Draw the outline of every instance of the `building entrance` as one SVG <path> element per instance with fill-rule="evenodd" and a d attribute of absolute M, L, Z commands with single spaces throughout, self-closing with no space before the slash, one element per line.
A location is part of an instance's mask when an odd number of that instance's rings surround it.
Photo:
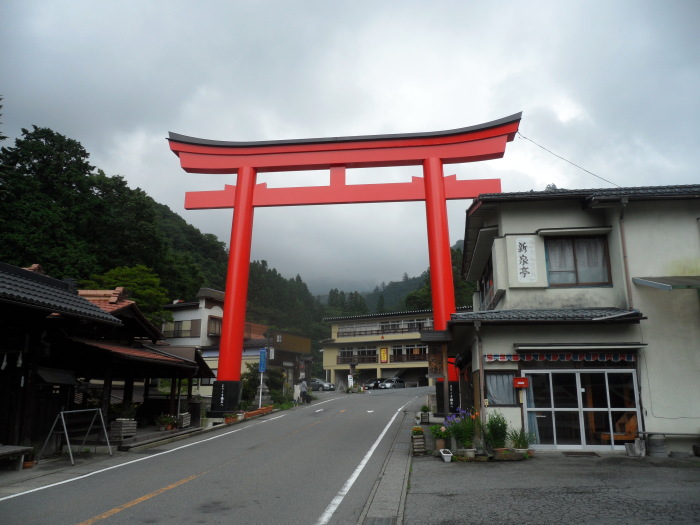
<path fill-rule="evenodd" d="M 526 428 L 535 435 L 537 448 L 566 448 L 604 448 L 622 449 L 625 443 L 634 440 L 637 436 L 640 420 L 636 370 L 616 370 L 555 371 L 529 371 L 525 374 L 529 381 L 524 403 Z"/>

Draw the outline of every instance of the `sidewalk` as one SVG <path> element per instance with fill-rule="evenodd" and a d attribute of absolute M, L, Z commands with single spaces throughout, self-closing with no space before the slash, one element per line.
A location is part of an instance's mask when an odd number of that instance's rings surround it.
<path fill-rule="evenodd" d="M 403 525 L 486 524 L 610 524 L 666 523 L 683 524 L 700 524 L 700 457 L 628 457 L 625 452 L 597 452 L 588 456 L 567 456 L 561 451 L 538 451 L 533 458 L 520 461 L 456 462 L 445 463 L 440 456 L 413 456 L 410 467 L 410 478 L 401 515 Z"/>

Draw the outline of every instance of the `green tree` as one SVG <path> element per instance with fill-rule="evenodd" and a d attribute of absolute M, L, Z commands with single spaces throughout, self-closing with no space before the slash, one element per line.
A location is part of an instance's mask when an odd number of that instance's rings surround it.
<path fill-rule="evenodd" d="M 258 370 L 259 363 L 246 363 L 247 370 L 241 374 L 241 396 L 242 404 L 248 405 L 253 402 L 260 384 L 260 374 Z"/>
<path fill-rule="evenodd" d="M 17 139 L 13 148 L 3 147 L 0 153 L 0 211 L 3 228 L 0 234 L 0 259 L 11 264 L 22 266 L 40 262 L 51 276 L 79 278 L 86 275 L 96 267 L 97 255 L 85 233 L 95 227 L 94 211 L 98 201 L 92 190 L 92 179 L 96 169 L 88 163 L 88 154 L 79 143 L 47 129 L 34 126 L 32 132 L 22 128 L 22 138 Z"/>
<path fill-rule="evenodd" d="M 167 290 L 160 285 L 160 280 L 153 270 L 142 265 L 138 265 L 134 267 L 119 267 L 111 270 L 102 275 L 92 275 L 90 280 L 81 282 L 81 287 L 87 289 L 111 289 L 121 286 L 125 287 L 130 298 L 135 301 L 141 311 L 155 326 L 160 327 L 162 323 L 172 319 L 171 313 L 162 307 L 168 303 Z"/>
<path fill-rule="evenodd" d="M 223 290 L 226 275 L 227 253 L 225 246 L 212 235 L 204 235 L 164 206 L 158 204 L 141 190 L 129 188 L 122 176 L 109 177 L 88 162 L 89 155 L 79 143 L 49 129 L 34 126 L 31 130 L 22 129 L 22 137 L 16 140 L 14 147 L 3 147 L 0 151 L 0 242 L 0 260 L 18 266 L 40 263 L 48 275 L 58 278 L 86 279 L 95 274 L 100 275 L 116 267 L 146 266 L 165 279 L 162 284 L 171 298 L 191 299 L 202 285 Z"/>
<path fill-rule="evenodd" d="M 0 133 L 0 141 L 2 141 L 6 139 L 7 138 L 1 131 Z M 0 96 L 0 102 L 4 99 L 2 98 L 4 97 Z M 2 104 L 0 104 L 0 110 L 3 108 Z M 0 115 L 2 114 L 0 111 Z"/>
<path fill-rule="evenodd" d="M 264 380 L 267 387 L 272 391 L 282 391 L 283 389 L 285 380 L 283 372 L 281 370 L 274 368 L 269 368 L 265 373 L 265 378 Z"/>
<path fill-rule="evenodd" d="M 384 296 L 385 295 L 381 294 L 378 300 L 376 309 L 376 313 L 384 313 L 386 312 L 385 307 L 385 303 Z"/>
<path fill-rule="evenodd" d="M 476 288 L 475 283 L 464 281 L 461 276 L 462 245 L 461 241 L 451 248 L 451 258 L 453 278 L 453 285 L 455 293 L 455 305 L 458 307 L 472 305 L 472 296 Z M 408 295 L 405 302 L 406 308 L 410 310 L 428 309 L 432 309 L 432 298 L 430 278 L 430 272 L 429 270 L 424 273 L 424 282 L 422 287 Z"/>

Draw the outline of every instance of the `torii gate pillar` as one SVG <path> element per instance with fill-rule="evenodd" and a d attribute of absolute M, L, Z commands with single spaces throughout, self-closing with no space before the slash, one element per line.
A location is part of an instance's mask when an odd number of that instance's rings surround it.
<path fill-rule="evenodd" d="M 425 201 L 430 263 L 434 330 L 445 330 L 455 305 L 446 200 L 475 198 L 481 193 L 500 193 L 500 179 L 460 181 L 454 176 L 443 177 L 443 164 L 472 162 L 500 158 L 504 155 L 506 143 L 513 140 L 521 118 L 519 113 L 499 120 L 475 126 L 440 132 L 253 142 L 226 142 L 201 139 L 169 133 L 170 149 L 177 154 L 183 170 L 193 173 L 237 174 L 236 186 L 226 185 L 224 190 L 186 193 L 185 209 L 234 208 L 217 380 L 214 385 L 211 413 L 221 414 L 235 410 L 240 400 L 240 381 L 254 207 L 416 201 Z M 409 183 L 345 185 L 346 168 L 405 166 L 422 164 L 424 178 L 416 177 Z M 257 173 L 309 170 L 330 169 L 330 186 L 298 188 L 267 188 L 266 184 L 256 184 Z M 453 369 L 444 379 L 457 379 Z"/>

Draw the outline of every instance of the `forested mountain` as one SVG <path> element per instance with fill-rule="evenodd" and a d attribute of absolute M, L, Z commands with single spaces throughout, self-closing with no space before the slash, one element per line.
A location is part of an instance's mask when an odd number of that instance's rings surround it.
<path fill-rule="evenodd" d="M 408 295 L 423 286 L 428 273 L 424 272 L 420 277 L 409 277 L 405 272 L 401 281 L 390 281 L 387 285 L 384 281 L 371 292 L 365 295 L 365 299 L 368 307 L 372 312 L 380 313 L 404 310 L 406 309 L 405 300 Z"/>
<path fill-rule="evenodd" d="M 79 143 L 47 128 L 34 127 L 23 132 L 13 147 L 3 147 L 0 152 L 0 261 L 24 268 L 36 263 L 41 264 L 46 274 L 59 279 L 73 278 L 83 287 L 102 288 L 127 285 L 143 312 L 157 324 L 167 314 L 160 307 L 175 299 L 192 300 L 201 286 L 224 290 L 228 256 L 225 244 L 212 235 L 202 233 L 164 205 L 157 203 L 142 190 L 129 188 L 122 176 L 109 176 L 88 162 L 89 154 Z M 317 341 L 325 337 L 326 328 L 322 325 L 323 307 L 310 293 L 301 278 L 286 279 L 264 261 L 251 263 L 249 291 L 248 320 L 303 334 Z"/>
<path fill-rule="evenodd" d="M 204 235 L 166 207 L 157 203 L 142 190 L 129 188 L 121 175 L 111 177 L 88 163 L 89 155 L 79 143 L 47 128 L 34 127 L 31 131 L 22 130 L 23 136 L 16 140 L 15 147 L 3 147 L 0 154 L 0 260 L 20 267 L 39 262 L 48 275 L 61 279 L 70 278 L 80 281 L 116 268 L 142 265 L 151 269 L 158 275 L 170 298 L 192 298 L 201 285 L 221 289 L 224 283 L 227 255 L 224 244 L 211 235 Z"/>
<path fill-rule="evenodd" d="M 213 235 L 202 233 L 164 205 L 157 203 L 140 189 L 130 189 L 122 176 L 109 176 L 88 162 L 89 155 L 79 142 L 48 129 L 34 126 L 31 131 L 24 129 L 13 147 L 2 147 L 0 155 L 0 261 L 24 268 L 38 262 L 51 277 L 76 279 L 81 287 L 113 287 L 127 284 L 141 309 L 156 323 L 169 314 L 158 306 L 176 299 L 192 300 L 201 286 L 224 290 L 228 255 L 225 245 Z M 379 284 L 370 294 L 330 290 L 325 306 L 312 295 L 300 276 L 286 279 L 264 261 L 251 262 L 247 319 L 307 336 L 316 342 L 328 336 L 322 318 L 431 307 L 428 271 L 419 277 L 410 277 L 404 273 L 402 281 Z M 462 247 L 453 249 L 453 265 L 458 265 Z"/>

